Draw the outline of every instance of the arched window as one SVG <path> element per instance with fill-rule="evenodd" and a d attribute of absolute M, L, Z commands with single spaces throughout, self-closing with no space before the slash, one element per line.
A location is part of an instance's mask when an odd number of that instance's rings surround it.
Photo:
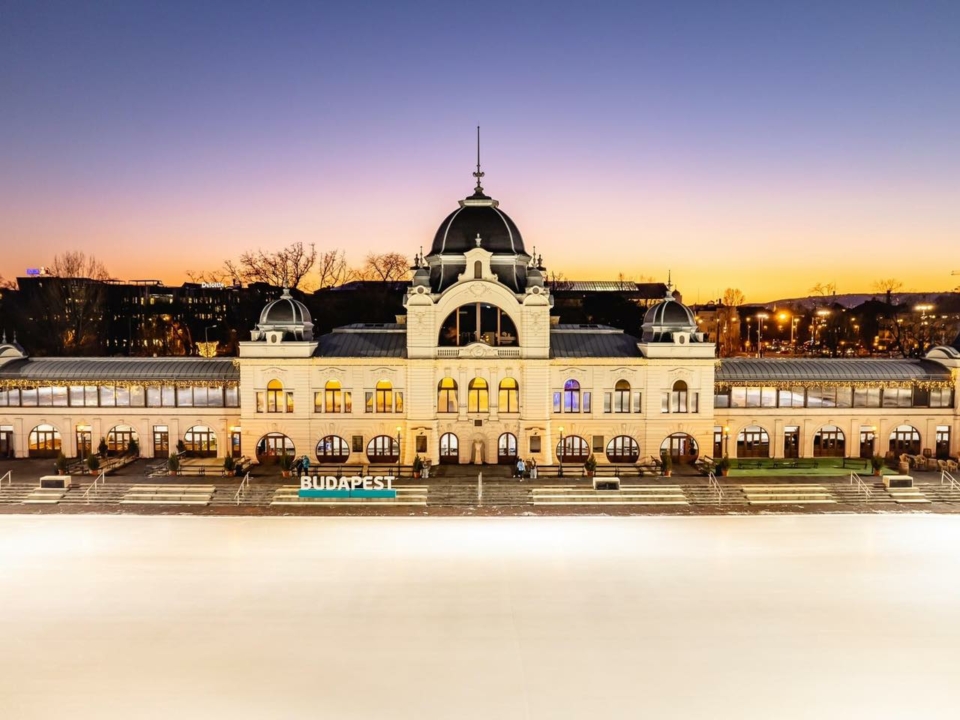
<path fill-rule="evenodd" d="M 688 413 L 688 390 L 687 385 L 683 380 L 679 380 L 674 383 L 671 394 L 670 403 L 670 412 L 677 413 Z"/>
<path fill-rule="evenodd" d="M 380 413 L 389 412 L 393 412 L 393 402 L 392 383 L 386 380 L 377 382 L 376 389 L 376 411 Z"/>
<path fill-rule="evenodd" d="M 765 458 L 770 457 L 769 435 L 763 427 L 757 426 L 748 426 L 739 432 L 737 439 L 737 458 L 756 458 L 760 457 Z"/>
<path fill-rule="evenodd" d="M 217 453 L 217 441 L 216 436 L 212 429 L 206 426 L 193 426 L 184 433 L 184 443 L 186 452 L 192 456 L 199 457 L 216 457 Z"/>
<path fill-rule="evenodd" d="M 342 403 L 343 399 L 342 386 L 340 382 L 336 380 L 330 380 L 325 384 L 324 395 L 324 411 L 328 413 L 338 413 L 342 412 Z"/>
<path fill-rule="evenodd" d="M 889 447 L 890 451 L 898 455 L 905 453 L 913 455 L 919 455 L 921 447 L 921 440 L 919 432 L 914 426 L 904 424 L 895 428 L 891 434 L 889 440 Z"/>
<path fill-rule="evenodd" d="M 474 275 L 475 279 L 482 279 L 482 262 L 478 260 L 474 264 Z"/>
<path fill-rule="evenodd" d="M 275 379 L 268 382 L 267 386 L 266 397 L 267 401 L 266 410 L 269 413 L 277 413 L 283 411 L 283 384 L 278 380 Z"/>
<path fill-rule="evenodd" d="M 579 382 L 572 379 L 565 382 L 564 386 L 563 405 L 563 413 L 580 412 L 580 401 L 581 391 Z"/>
<path fill-rule="evenodd" d="M 638 443 L 631 437 L 621 435 L 611 439 L 607 445 L 606 450 L 607 459 L 612 463 L 635 463 L 639 459 L 640 451 Z"/>
<path fill-rule="evenodd" d="M 398 462 L 400 455 L 400 448 L 396 437 L 392 437 L 384 435 L 374 437 L 370 440 L 367 446 L 367 454 L 369 462 L 380 463 L 394 463 Z"/>
<path fill-rule="evenodd" d="M 441 326 L 438 342 L 439 346 L 465 346 L 475 342 L 479 342 L 494 346 L 516 346 L 518 342 L 516 327 L 508 314 L 495 305 L 484 303 L 471 303 L 460 307 L 449 315 Z M 483 269 L 475 267 L 475 271 Z"/>
<path fill-rule="evenodd" d="M 692 463 L 698 458 L 698 445 L 693 437 L 685 433 L 675 433 L 665 438 L 660 447 L 661 457 L 665 454 L 669 455 L 674 463 Z"/>
<path fill-rule="evenodd" d="M 519 412 L 519 399 L 518 384 L 516 380 L 512 378 L 505 378 L 499 383 L 498 404 L 499 412 L 504 413 L 514 413 Z"/>
<path fill-rule="evenodd" d="M 624 380 L 620 380 L 615 385 L 613 396 L 613 411 L 616 413 L 629 413 L 631 405 L 631 388 L 630 383 Z"/>
<path fill-rule="evenodd" d="M 28 438 L 28 457 L 44 458 L 55 457 L 61 450 L 62 444 L 61 435 L 59 431 L 55 426 L 48 424 L 42 424 L 33 428 L 30 432 Z"/>
<path fill-rule="evenodd" d="M 107 446 L 109 455 L 121 455 L 126 453 L 132 440 L 139 445 L 139 438 L 135 429 L 128 425 L 117 425 L 110 429 L 106 437 Z"/>
<path fill-rule="evenodd" d="M 479 378 L 475 378 L 469 383 L 468 390 L 468 412 L 487 412 L 489 400 L 488 385 L 485 379 Z"/>
<path fill-rule="evenodd" d="M 457 435 L 450 433 L 446 433 L 440 436 L 439 447 L 439 460 L 441 464 L 455 464 L 459 463 L 459 441 Z"/>
<path fill-rule="evenodd" d="M 558 442 L 557 449 L 557 454 L 560 461 L 564 463 L 584 463 L 590 455 L 589 446 L 584 438 L 574 435 L 570 435 L 563 438 L 562 442 Z"/>
<path fill-rule="evenodd" d="M 456 383 L 451 377 L 444 377 L 440 382 L 438 386 L 438 413 L 456 413 L 458 408 L 457 393 L 458 388 Z"/>
<path fill-rule="evenodd" d="M 285 454 L 291 457 L 295 456 L 296 450 L 295 446 L 291 438 L 281 433 L 270 433 L 261 437 L 257 444 L 256 451 L 258 461 L 262 463 L 269 463 L 276 462 L 281 455 Z"/>
<path fill-rule="evenodd" d="M 315 453 L 318 461 L 322 463 L 336 464 L 345 462 L 349 458 L 350 450 L 346 440 L 336 435 L 331 435 L 323 437 L 317 444 Z"/>
<path fill-rule="evenodd" d="M 828 425 L 820 428 L 814 436 L 814 457 L 845 457 L 845 436 L 843 432 L 839 427 L 832 425 Z"/>

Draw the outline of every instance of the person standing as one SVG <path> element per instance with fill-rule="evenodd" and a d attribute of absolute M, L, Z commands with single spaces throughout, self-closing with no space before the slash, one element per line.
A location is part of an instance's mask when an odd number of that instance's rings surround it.
<path fill-rule="evenodd" d="M 536 460 L 532 457 L 529 463 L 530 479 L 533 480 L 537 479 L 537 467 Z"/>
<path fill-rule="evenodd" d="M 517 472 L 520 482 L 522 482 L 526 468 L 525 469 L 525 464 L 522 458 L 518 458 L 517 465 Z"/>

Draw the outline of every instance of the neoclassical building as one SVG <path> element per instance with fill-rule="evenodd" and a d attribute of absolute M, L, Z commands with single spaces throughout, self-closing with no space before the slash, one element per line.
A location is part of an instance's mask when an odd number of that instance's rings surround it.
<path fill-rule="evenodd" d="M 552 299 L 540 260 L 528 253 L 518 227 L 479 184 L 440 225 L 428 255 L 416 257 L 403 315 L 397 323 L 349 325 L 315 338 L 309 310 L 287 292 L 266 306 L 237 358 L 30 359 L 16 343 L 0 344 L 0 455 L 86 455 L 103 439 L 117 453 L 135 438 L 145 457 L 165 457 L 182 441 L 188 452 L 210 456 L 246 455 L 267 463 L 285 451 L 325 463 L 410 462 L 417 454 L 436 463 L 514 463 L 519 455 L 543 464 L 584 462 L 592 453 L 600 463 L 630 463 L 666 452 L 682 463 L 700 456 L 765 457 L 862 456 L 891 451 L 956 455 L 960 418 L 956 405 L 960 343 L 936 348 L 920 360 L 716 359 L 715 347 L 699 332 L 693 313 L 670 292 L 647 312 L 636 336 L 605 326 L 557 324 L 551 315 Z"/>

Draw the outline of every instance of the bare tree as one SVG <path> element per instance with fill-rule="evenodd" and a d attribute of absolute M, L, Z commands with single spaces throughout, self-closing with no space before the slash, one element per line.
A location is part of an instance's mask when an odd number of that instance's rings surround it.
<path fill-rule="evenodd" d="M 836 283 L 818 283 L 809 289 L 809 294 L 824 297 L 836 294 Z"/>
<path fill-rule="evenodd" d="M 726 288 L 721 299 L 722 304 L 728 307 L 736 308 L 744 304 L 746 298 L 743 292 L 737 288 Z"/>
<path fill-rule="evenodd" d="M 16 290 L 17 288 L 15 281 L 10 281 L 0 276 L 0 289 L 12 290 Z"/>
<path fill-rule="evenodd" d="M 349 270 L 344 251 L 337 249 L 321 252 L 317 262 L 317 270 L 319 278 L 319 288 L 323 288 L 334 287 L 343 284 L 349 274 Z"/>
<path fill-rule="evenodd" d="M 362 272 L 365 279 L 387 281 L 398 281 L 406 279 L 410 269 L 410 262 L 404 255 L 394 252 L 380 254 L 370 253 L 366 257 Z"/>
<path fill-rule="evenodd" d="M 83 251 L 68 251 L 54 257 L 52 264 L 48 268 L 48 274 L 62 278 L 84 278 L 93 280 L 104 281 L 109 280 L 109 274 L 102 262 L 92 255 L 88 256 Z"/>
<path fill-rule="evenodd" d="M 232 277 L 246 283 L 262 282 L 277 287 L 298 288 L 313 268 L 317 259 L 317 252 L 314 244 L 306 246 L 301 242 L 296 242 L 276 251 L 268 252 L 261 249 L 244 252 L 237 262 L 229 260 L 224 263 L 224 270 Z"/>
<path fill-rule="evenodd" d="M 562 272 L 558 272 L 550 271 L 548 275 L 548 284 L 552 291 L 561 291 L 570 289 L 571 285 L 571 282 L 567 280 Z"/>
<path fill-rule="evenodd" d="M 232 284 L 235 279 L 226 269 L 217 269 L 219 270 L 205 271 L 187 270 L 185 273 L 190 281 L 196 283 L 222 283 L 226 285 Z"/>
<path fill-rule="evenodd" d="M 102 262 L 92 255 L 88 256 L 81 251 L 70 251 L 56 256 L 48 268 L 50 277 L 38 278 L 29 303 L 30 317 L 47 330 L 42 339 L 43 347 L 52 354 L 79 355 L 95 353 L 102 349 L 106 295 L 105 281 L 109 279 L 109 274 Z"/>
<path fill-rule="evenodd" d="M 884 294 L 886 303 L 892 305 L 898 301 L 898 298 L 894 296 L 903 289 L 904 283 L 894 278 L 885 278 L 877 280 L 873 283 L 872 288 L 877 294 Z"/>

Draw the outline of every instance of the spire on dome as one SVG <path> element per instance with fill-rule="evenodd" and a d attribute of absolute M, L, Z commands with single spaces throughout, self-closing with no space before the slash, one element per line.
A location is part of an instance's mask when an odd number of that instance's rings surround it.
<path fill-rule="evenodd" d="M 483 196 L 484 192 L 481 183 L 481 179 L 486 174 L 481 171 L 480 152 L 480 126 L 477 126 L 477 160 L 476 171 L 472 174 L 476 179 L 475 195 Z"/>

